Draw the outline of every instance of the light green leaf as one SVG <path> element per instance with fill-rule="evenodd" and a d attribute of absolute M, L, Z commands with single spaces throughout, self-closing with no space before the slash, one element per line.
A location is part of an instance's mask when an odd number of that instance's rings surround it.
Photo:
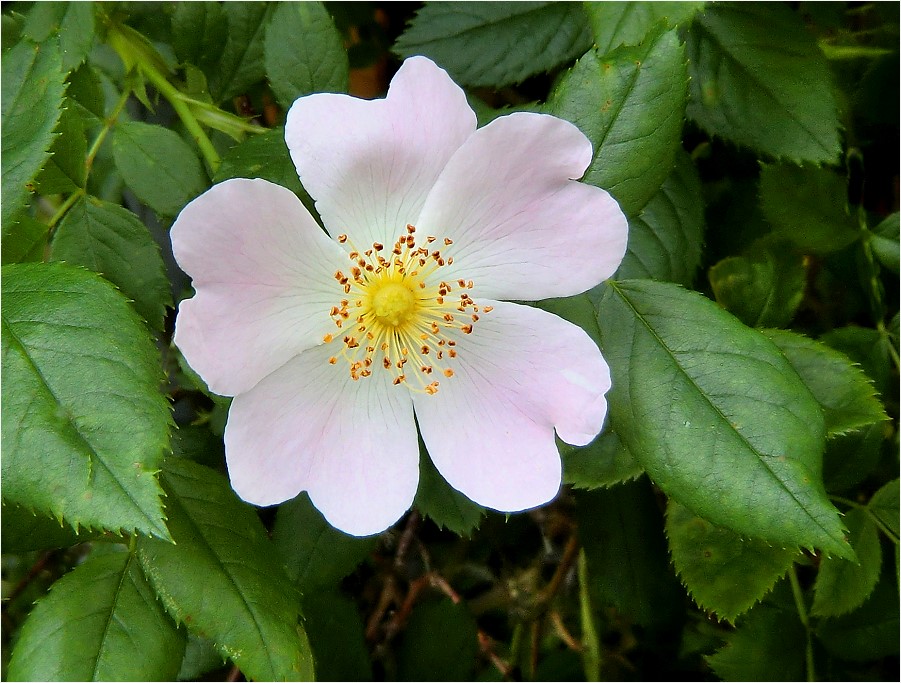
<path fill-rule="evenodd" d="M 820 407 L 776 346 L 762 335 L 747 328 L 707 299 L 670 284 L 636 280 L 609 284 L 601 291 L 598 318 L 604 355 L 611 368 L 613 387 L 607 397 L 617 432 L 647 472 L 664 491 L 698 515 L 738 533 L 782 545 L 814 546 L 843 557 L 854 557 L 844 537 L 837 510 L 829 503 L 822 485 L 821 462 L 825 434 Z"/>
<path fill-rule="evenodd" d="M 820 617 L 838 616 L 859 607 L 869 596 L 875 587 L 879 578 L 882 560 L 881 548 L 876 526 L 864 510 L 852 509 L 845 516 L 844 520 L 849 532 L 849 540 L 858 559 L 857 563 L 842 559 L 825 557 L 821 563 L 814 588 L 815 592 L 811 613 Z"/>
<path fill-rule="evenodd" d="M 162 215 L 174 216 L 191 200 L 208 188 L 206 175 L 196 154 L 187 143 L 174 132 L 160 126 L 138 122 L 118 123 L 115 128 L 113 140 L 113 153 L 116 165 L 124 180 L 142 202 Z"/>
<path fill-rule="evenodd" d="M 460 681 L 471 680 L 478 651 L 477 630 L 476 624 L 463 603 L 455 604 L 447 598 L 437 602 L 422 602 L 416 606 L 404 632 L 398 652 L 398 681 Z"/>
<path fill-rule="evenodd" d="M 172 46 L 180 62 L 192 64 L 209 74 L 213 73 L 215 66 L 222 54 L 228 37 L 228 20 L 222 5 L 214 2 L 186 2 L 176 3 L 172 18 Z"/>
<path fill-rule="evenodd" d="M 706 659 L 718 677 L 725 681 L 805 681 L 805 660 L 806 632 L 796 613 L 763 604 L 753 609 L 742 621 L 736 630 L 727 637 L 726 644 L 715 654 Z"/>
<path fill-rule="evenodd" d="M 690 22 L 693 16 L 704 6 L 705 2 L 585 2 L 584 6 L 588 15 L 596 47 L 602 55 L 623 44 L 632 45 L 639 44 L 650 30 L 661 21 L 665 21 L 670 28 Z"/>
<path fill-rule="evenodd" d="M 705 222 L 703 202 L 699 200 L 702 191 L 699 177 L 690 157 L 680 150 L 676 157 L 676 166 L 660 187 L 635 218 L 630 218 L 627 251 L 615 277 L 619 279 L 647 278 L 675 282 L 690 287 L 700 262 Z"/>
<path fill-rule="evenodd" d="M 51 259 L 85 267 L 104 276 L 135 302 L 135 307 L 156 331 L 162 330 L 166 306 L 173 306 L 171 290 L 159 247 L 138 217 L 121 206 L 89 197 L 80 200 L 72 207 L 58 227 L 51 246 Z"/>
<path fill-rule="evenodd" d="M 2 248 L 0 248 L 0 261 L 4 264 L 37 261 L 43 261 L 49 228 L 46 224 L 31 217 L 26 212 L 3 223 L 2 228 Z"/>
<path fill-rule="evenodd" d="M 561 79 L 548 100 L 547 112 L 575 123 L 593 144 L 593 158 L 582 180 L 608 190 L 617 200 L 627 215 L 634 215 L 647 204 L 673 169 L 676 152 L 681 147 L 681 134 L 687 86 L 687 76 L 684 51 L 674 30 L 650 36 L 640 47 L 622 47 L 603 57 L 595 49 L 589 52 Z"/>
<path fill-rule="evenodd" d="M 790 331 L 764 330 L 764 334 L 776 344 L 823 408 L 827 434 L 832 436 L 888 419 L 883 406 L 877 398 L 871 382 L 864 373 L 843 354 L 830 348 L 826 345 Z"/>
<path fill-rule="evenodd" d="M 78 533 L 71 527 L 44 515 L 37 515 L 26 509 L 16 505 L 4 504 L 0 518 L 2 525 L 2 552 L 20 554 L 28 551 L 67 547 L 94 539 L 99 535 L 85 532 Z"/>
<path fill-rule="evenodd" d="M 441 528 L 446 528 L 459 535 L 469 536 L 478 526 L 486 512 L 483 508 L 449 485 L 436 469 L 422 444 L 420 444 L 420 476 L 418 488 L 414 502 L 414 506 Z"/>
<path fill-rule="evenodd" d="M 663 520 L 650 483 L 646 479 L 589 492 L 577 491 L 575 495 L 578 530 L 588 564 L 589 588 L 597 607 L 614 605 L 621 615 L 645 626 L 659 624 L 672 618 L 682 592 L 670 567 L 662 528 Z"/>
<path fill-rule="evenodd" d="M 210 75 L 210 91 L 215 102 L 221 102 L 244 92 L 265 77 L 264 56 L 264 40 L 265 30 L 273 9 L 269 3 L 245 2 L 224 3 L 222 7 L 226 16 L 228 28 L 227 37 L 218 67 Z"/>
<path fill-rule="evenodd" d="M 365 681 L 374 680 L 361 617 L 355 602 L 337 591 L 319 590 L 304 594 L 303 599 L 304 623 L 316 664 L 316 679 L 322 681 Z"/>
<path fill-rule="evenodd" d="M 760 198 L 762 211 L 776 234 L 793 242 L 803 249 L 818 253 L 827 253 L 844 248 L 862 235 L 846 208 L 847 198 L 847 180 L 829 169 L 784 165 L 764 165 L 761 170 L 760 187 Z"/>
<path fill-rule="evenodd" d="M 175 680 L 185 647 L 185 636 L 167 616 L 148 585 L 134 556 L 125 552 L 111 552 L 90 558 L 54 584 L 49 594 L 40 601 L 24 624 L 9 665 L 8 680 L 56 681 L 65 680 L 86 681 Z"/>
<path fill-rule="evenodd" d="M 895 212 L 887 217 L 876 226 L 869 237 L 872 250 L 882 265 L 895 274 L 899 274 L 899 213 Z"/>
<path fill-rule="evenodd" d="M 250 680 L 308 680 L 312 678 L 313 664 L 306 636 L 299 624 L 299 595 L 290 582 L 253 508 L 238 499 L 222 476 L 207 468 L 182 459 L 168 459 L 160 479 L 167 494 L 167 510 L 173 543 L 141 538 L 138 544 L 138 555 L 144 571 L 169 613 L 191 631 L 213 640 L 223 656 L 229 657 Z"/>
<path fill-rule="evenodd" d="M 1 82 L 2 138 L 2 200 L 0 204 L 0 219 L 4 227 L 26 204 L 33 188 L 29 186 L 47 160 L 62 106 L 64 87 L 58 42 L 54 39 L 39 45 L 23 40 L 3 55 Z"/>
<path fill-rule="evenodd" d="M 571 61 L 590 48 L 591 38 L 583 8 L 577 3 L 535 2 L 427 2 L 395 44 L 394 50 L 403 57 L 426 55 L 447 70 L 457 82 L 465 85 L 500 87 L 520 82 L 529 76 L 549 70 Z"/>
<path fill-rule="evenodd" d="M 867 507 L 868 511 L 898 537 L 901 533 L 899 526 L 899 479 L 894 479 L 883 486 L 872 496 Z"/>
<path fill-rule="evenodd" d="M 729 257 L 715 264 L 707 274 L 717 302 L 747 325 L 751 327 L 783 327 L 790 323 L 803 299 L 807 275 L 802 255 L 794 250 L 789 242 L 775 240 L 761 240 L 752 245 L 743 255 Z"/>
<path fill-rule="evenodd" d="M 65 73 L 72 71 L 86 59 L 93 45 L 95 33 L 94 10 L 91 2 L 37 2 L 29 12 L 22 32 L 36 42 L 42 42 L 54 34 L 58 34 L 62 60 L 62 68 Z"/>
<path fill-rule="evenodd" d="M 343 44 L 343 40 L 327 10 L 321 2 L 306 2 L 302 3 L 282 3 L 277 6 L 267 29 L 264 46 L 266 72 L 274 93 L 285 110 L 300 96 L 316 92 L 345 92 L 348 86 L 349 70 L 348 56 Z"/>
<path fill-rule="evenodd" d="M 675 500 L 669 499 L 667 509 L 666 530 L 673 562 L 682 581 L 698 605 L 731 622 L 752 607 L 767 593 L 792 565 L 799 554 L 795 548 L 777 548 L 759 540 L 743 538 L 729 529 L 715 525 L 695 515 Z"/>
<path fill-rule="evenodd" d="M 286 567 L 288 575 L 305 595 L 323 589 L 336 587 L 339 581 L 354 570 L 375 548 L 378 542 L 378 536 L 363 538 L 350 536 L 332 527 L 313 505 L 306 493 L 301 493 L 298 497 L 279 506 L 272 535 L 274 545 Z"/>
<path fill-rule="evenodd" d="M 73 192 L 85 185 L 85 160 L 87 152 L 87 145 L 83 120 L 73 101 L 67 97 L 56 131 L 57 136 L 51 149 L 51 157 L 37 177 L 35 183 L 38 192 L 44 195 Z"/>
<path fill-rule="evenodd" d="M 169 405 L 158 389 L 162 378 L 158 354 L 139 318 L 113 286 L 91 273 L 62 264 L 20 264 L 4 266 L 2 273 L 2 368 L 4 379 L 15 391 L 2 391 L 2 472 L 5 500 L 66 520 L 75 527 L 134 530 L 168 539 L 156 473 L 168 444 Z"/>
<path fill-rule="evenodd" d="M 768 155 L 800 162 L 835 163 L 840 150 L 839 121 L 827 62 L 802 20 L 786 5 L 770 3 L 734 3 L 710 3 L 695 18 L 688 33 L 687 46 L 691 77 L 688 116 L 709 132 Z"/>

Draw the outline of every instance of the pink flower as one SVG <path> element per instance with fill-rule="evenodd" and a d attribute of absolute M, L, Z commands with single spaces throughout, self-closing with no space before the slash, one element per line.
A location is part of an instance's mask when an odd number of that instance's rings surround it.
<path fill-rule="evenodd" d="M 315 94 L 296 100 L 287 117 L 286 142 L 305 188 L 316 200 L 327 235 L 291 191 L 263 180 L 234 179 L 215 186 L 184 208 L 170 232 L 177 262 L 193 279 L 196 296 L 181 303 L 174 339 L 188 361 L 215 393 L 234 397 L 224 435 L 231 485 L 242 498 L 257 505 L 275 505 L 305 491 L 332 525 L 350 534 L 367 535 L 384 530 L 410 508 L 417 489 L 419 454 L 416 424 L 438 471 L 455 488 L 479 504 L 501 511 L 520 511 L 552 500 L 561 485 L 561 463 L 553 433 L 574 446 L 587 444 L 600 432 L 605 417 L 609 370 L 596 345 L 582 329 L 537 308 L 506 302 L 581 294 L 614 273 L 626 249 L 627 223 L 616 202 L 603 190 L 577 182 L 591 161 L 592 145 L 574 125 L 549 115 L 514 112 L 479 129 L 462 90 L 433 62 L 417 56 L 403 62 L 384 100 L 366 101 L 340 94 Z"/>

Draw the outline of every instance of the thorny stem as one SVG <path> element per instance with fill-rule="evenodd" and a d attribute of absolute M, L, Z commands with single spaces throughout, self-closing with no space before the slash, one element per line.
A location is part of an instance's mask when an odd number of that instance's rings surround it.
<path fill-rule="evenodd" d="M 816 681 L 813 654 L 813 644 L 810 623 L 806 608 L 803 594 L 798 580 L 795 566 L 793 565 L 789 571 L 789 577 L 796 606 L 799 618 L 806 631 L 806 663 L 807 681 Z"/>

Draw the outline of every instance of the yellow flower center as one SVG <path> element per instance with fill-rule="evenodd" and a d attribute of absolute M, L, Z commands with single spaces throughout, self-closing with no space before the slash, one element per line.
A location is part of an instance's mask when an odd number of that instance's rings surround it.
<path fill-rule="evenodd" d="M 434 376 L 453 377 L 454 372 L 450 365 L 457 356 L 456 341 L 457 331 L 470 334 L 480 315 L 492 311 L 490 306 L 478 307 L 467 292 L 474 286 L 472 281 L 459 280 L 450 283 L 441 279 L 440 270 L 453 263 L 453 256 L 445 257 L 436 245 L 437 238 L 429 235 L 421 246 L 417 246 L 414 226 L 409 225 L 390 250 L 377 242 L 363 252 L 351 245 L 349 255 L 351 263 L 349 274 L 339 270 L 333 276 L 345 294 L 329 314 L 340 331 L 337 335 L 328 334 L 322 339 L 326 344 L 340 339 L 343 344 L 340 353 L 329 358 L 329 363 L 336 365 L 340 358 L 346 361 L 353 381 L 371 376 L 375 367 L 393 373 L 393 385 L 405 384 L 413 390 L 433 394 L 437 393 L 440 382 Z M 348 244 L 347 236 L 339 234 L 338 243 Z M 443 239 L 445 249 L 454 243 L 451 239 Z"/>

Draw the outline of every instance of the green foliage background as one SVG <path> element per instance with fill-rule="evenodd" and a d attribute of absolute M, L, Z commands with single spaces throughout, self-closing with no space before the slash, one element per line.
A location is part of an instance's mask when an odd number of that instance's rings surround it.
<path fill-rule="evenodd" d="M 2 454 L 3 677 L 10 680 L 601 680 L 898 680 L 899 6 L 895 3 L 242 3 L 6 3 L 2 16 Z M 560 443 L 567 485 L 553 504 L 509 517 L 479 507 L 445 484 L 423 450 L 416 506 L 395 528 L 373 538 L 352 538 L 330 527 L 305 496 L 261 511 L 238 500 L 224 475 L 222 436 L 229 400 L 211 394 L 170 344 L 176 305 L 191 289 L 171 258 L 167 229 L 183 206 L 214 183 L 233 177 L 262 177 L 287 186 L 313 211 L 282 142 L 285 111 L 297 96 L 324 91 L 379 97 L 403 57 L 429 55 L 465 88 L 482 124 L 511 111 L 542 111 L 570 120 L 591 139 L 595 154 L 583 180 L 611 191 L 630 219 L 629 250 L 615 278 L 580 296 L 537 303 L 583 327 L 600 346 L 613 374 L 608 422 L 600 438 L 580 450 Z"/>

